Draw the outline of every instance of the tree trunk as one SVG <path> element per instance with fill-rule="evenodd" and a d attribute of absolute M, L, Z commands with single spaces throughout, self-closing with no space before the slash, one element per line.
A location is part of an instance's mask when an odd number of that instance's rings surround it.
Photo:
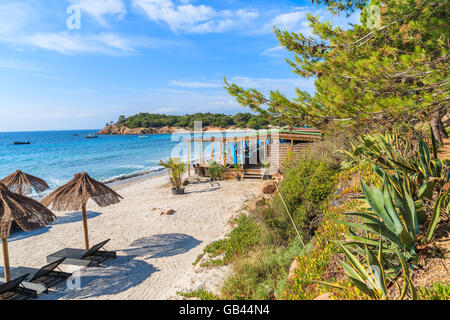
<path fill-rule="evenodd" d="M 442 119 L 443 115 L 441 113 L 440 116 L 438 120 L 438 124 L 439 130 L 441 134 L 442 137 L 448 139 L 449 137 L 445 129 L 444 123 L 443 123 Z"/>
<path fill-rule="evenodd" d="M 442 123 L 442 120 L 439 112 L 434 112 L 431 116 L 430 125 L 433 133 L 436 139 L 436 140 L 439 144 L 441 147 L 443 144 L 443 139 L 440 128 L 440 123 Z"/>

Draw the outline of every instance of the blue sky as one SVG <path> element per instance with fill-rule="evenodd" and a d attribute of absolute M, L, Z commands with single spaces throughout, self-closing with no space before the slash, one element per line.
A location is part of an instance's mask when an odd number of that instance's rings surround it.
<path fill-rule="evenodd" d="M 121 113 L 127 116 L 140 112 L 179 114 L 202 112 L 221 112 L 229 114 L 249 111 L 238 105 L 223 89 L 223 77 L 244 86 L 256 88 L 264 92 L 276 88 L 292 98 L 297 87 L 312 93 L 314 89 L 313 80 L 305 80 L 293 74 L 284 59 L 289 55 L 278 43 L 271 30 L 274 25 L 291 31 L 311 33 L 305 16 L 309 12 L 342 27 L 360 21 L 358 12 L 349 17 L 331 15 L 325 8 L 313 5 L 310 0 L 300 1 L 174 0 L 0 0 L 0 131 L 56 130 L 102 128 L 107 121 L 115 121 Z M 80 29 L 69 29 L 66 22 L 74 11 L 67 12 L 68 7 L 80 9 Z"/>

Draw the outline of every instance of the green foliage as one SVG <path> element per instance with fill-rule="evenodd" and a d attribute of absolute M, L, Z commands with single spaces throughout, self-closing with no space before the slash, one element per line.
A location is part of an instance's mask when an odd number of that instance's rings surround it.
<path fill-rule="evenodd" d="M 334 278 L 336 273 L 333 269 L 333 263 L 340 251 L 337 240 L 344 240 L 346 233 L 346 226 L 335 221 L 340 218 L 342 213 L 356 206 L 355 200 L 344 203 L 338 207 L 331 207 L 325 211 L 324 216 L 315 234 L 312 250 L 297 256 L 297 266 L 293 277 L 289 282 L 283 297 L 293 300 L 304 300 L 313 299 L 323 293 L 333 291 L 329 286 L 316 282 L 325 280 L 331 283 L 338 280 Z M 348 289 L 344 294 L 348 294 L 347 298 L 353 299 L 360 296 L 360 292 L 355 290 L 347 284 L 343 283 Z M 333 297 L 337 294 L 342 294 L 341 290 L 337 290 L 337 292 L 333 292 Z"/>
<path fill-rule="evenodd" d="M 279 197 L 275 196 L 270 203 L 265 206 L 254 209 L 250 216 L 243 215 L 235 221 L 236 226 L 226 238 L 209 244 L 204 250 L 203 254 L 198 257 L 196 263 L 207 253 L 209 259 L 201 265 L 219 265 L 232 263 L 233 273 L 225 282 L 222 291 L 225 297 L 231 299 L 271 299 L 282 297 L 288 284 L 288 275 L 290 266 L 297 255 L 308 252 L 311 248 L 311 244 L 303 247 L 302 240 L 297 237 L 293 226 Z M 280 190 L 289 203 L 289 208 L 293 213 L 296 226 L 305 231 L 313 233 L 314 227 L 310 223 L 312 218 L 317 225 L 320 221 L 326 200 L 335 187 L 335 173 L 326 162 L 317 160 L 301 159 L 296 160 L 292 158 L 284 164 L 285 177 L 280 186 Z"/>
<path fill-rule="evenodd" d="M 420 230 L 419 225 L 428 219 L 424 212 L 433 206 L 423 204 L 430 204 L 434 206 L 425 237 L 425 241 L 430 241 L 432 237 L 440 216 L 441 208 L 445 207 L 449 201 L 448 190 L 443 193 L 442 188 L 448 176 L 445 164 L 437 158 L 437 145 L 432 133 L 432 148 L 433 160 L 427 145 L 419 135 L 418 148 L 407 157 L 402 155 L 400 151 L 405 151 L 405 145 L 401 149 L 391 138 L 389 143 L 380 135 L 376 135 L 373 140 L 369 135 L 362 139 L 362 143 L 358 147 L 353 143 L 349 149 L 349 157 L 355 156 L 359 159 L 351 158 L 354 162 L 369 160 L 372 164 L 373 170 L 382 180 L 381 188 L 374 186 L 369 187 L 361 180 L 362 191 L 369 206 L 364 212 L 347 212 L 347 216 L 357 217 L 363 222 L 341 221 L 344 225 L 348 226 L 352 241 L 347 242 L 357 251 L 365 247 L 367 254 L 365 259 L 370 266 L 375 265 L 381 272 L 370 275 L 357 258 L 344 246 L 340 245 L 352 266 L 342 262 L 343 267 L 356 287 L 363 292 L 376 299 L 387 299 L 386 280 L 384 268 L 387 264 L 391 269 L 396 261 L 400 263 L 403 276 L 403 288 L 399 288 L 399 299 L 403 299 L 409 289 L 411 299 L 417 299 L 417 293 L 409 276 L 408 258 L 416 258 L 416 252 L 415 248 Z M 388 261 L 383 261 L 381 252 L 384 248 L 384 241 L 389 252 L 396 254 L 397 258 L 387 255 Z M 370 251 L 369 247 L 378 247 L 379 253 L 376 259 Z M 365 237 L 357 234 L 358 230 L 366 233 Z M 394 279 L 389 280 L 396 284 Z"/>
<path fill-rule="evenodd" d="M 170 158 L 165 162 L 161 160 L 160 161 L 159 165 L 164 167 L 168 170 L 169 174 L 169 178 L 174 188 L 179 189 L 181 188 L 182 184 L 182 178 L 183 174 L 185 171 L 185 164 L 179 159 Z"/>
<path fill-rule="evenodd" d="M 421 300 L 450 300 L 450 282 L 439 282 L 441 281 L 433 283 L 431 288 L 427 288 L 423 287 L 418 288 L 418 299 Z"/>
<path fill-rule="evenodd" d="M 197 289 L 199 290 L 184 292 L 178 291 L 177 294 L 184 297 L 191 298 L 196 297 L 201 299 L 202 300 L 212 301 L 213 300 L 219 300 L 219 297 L 218 297 L 212 293 L 204 289 Z"/>
<path fill-rule="evenodd" d="M 333 12 L 361 10 L 360 22 L 347 28 L 334 27 L 330 21 L 323 21 L 317 16 L 308 15 L 309 24 L 313 31 L 311 35 L 292 32 L 275 28 L 274 32 L 281 45 L 293 53 L 295 58 L 286 60 L 295 73 L 304 78 L 315 77 L 315 91 L 314 96 L 298 88 L 296 98 L 290 100 L 280 91 L 273 91 L 267 96 L 254 89 L 244 89 L 235 84 L 225 82 L 226 89 L 240 104 L 268 117 L 273 121 L 279 120 L 292 125 L 300 125 L 306 122 L 311 126 L 354 128 L 355 132 L 376 127 L 382 127 L 393 122 L 412 123 L 418 120 L 430 120 L 433 113 L 446 110 L 449 98 L 448 37 L 450 30 L 447 17 L 450 13 L 449 0 L 436 0 L 420 1 L 406 0 L 364 1 L 342 0 L 317 0 L 316 3 L 325 3 Z M 380 16 L 380 28 L 375 27 L 370 23 L 374 17 L 368 4 L 378 7 Z"/>
<path fill-rule="evenodd" d="M 232 230 L 228 236 L 223 239 L 208 244 L 205 248 L 203 253 L 197 259 L 197 263 L 205 254 L 209 254 L 209 260 L 201 265 L 220 265 L 227 264 L 232 261 L 235 257 L 246 253 L 253 248 L 264 243 L 267 234 L 262 226 L 252 217 L 242 215 L 233 221 L 237 226 Z M 219 255 L 223 257 L 216 259 L 211 259 L 219 256 Z"/>
<path fill-rule="evenodd" d="M 295 257 L 304 252 L 300 239 L 295 239 L 288 247 L 275 247 L 271 246 L 258 248 L 248 256 L 241 259 L 233 264 L 233 275 L 225 280 L 222 290 L 223 295 L 228 299 L 246 300 L 250 299 L 265 300 L 274 299 L 281 296 L 286 288 L 288 275 L 290 266 Z"/>
<path fill-rule="evenodd" d="M 220 164 L 215 161 L 211 161 L 207 169 L 207 173 L 211 179 L 212 180 L 216 180 L 221 178 L 225 172 L 226 170 L 224 166 Z"/>
<path fill-rule="evenodd" d="M 128 117 L 120 116 L 116 125 L 131 128 L 137 128 L 141 127 L 150 128 L 173 127 L 194 128 L 194 121 L 202 121 L 202 127 L 211 126 L 225 128 L 232 126 L 235 126 L 241 128 L 247 128 L 258 129 L 267 128 L 269 121 L 265 117 L 258 115 L 254 115 L 250 113 L 239 113 L 233 116 L 223 114 L 201 113 L 179 116 L 159 114 L 141 113 Z"/>
<path fill-rule="evenodd" d="M 356 287 L 364 293 L 368 295 L 373 299 L 382 300 L 388 299 L 388 281 L 396 284 L 399 289 L 399 294 L 398 299 L 401 300 L 405 298 L 408 291 L 410 292 L 410 296 L 414 301 L 417 297 L 416 292 L 409 275 L 409 268 L 402 254 L 396 249 L 396 253 L 399 258 L 402 267 L 403 277 L 403 288 L 400 288 L 394 279 L 387 279 L 384 264 L 382 250 L 383 246 L 381 243 L 378 247 L 378 254 L 376 255 L 365 245 L 366 253 L 365 259 L 368 266 L 364 266 L 357 257 L 356 257 L 343 245 L 339 243 L 341 249 L 350 263 L 350 265 L 341 260 L 341 264 L 349 278 Z"/>
<path fill-rule="evenodd" d="M 383 181 L 382 191 L 375 187 L 371 189 L 362 183 L 365 196 L 377 215 L 381 218 L 382 224 L 377 226 L 375 222 L 366 220 L 374 218 L 364 213 L 356 214 L 366 219 L 365 228 L 377 233 L 375 229 L 380 228 L 379 233 L 398 244 L 402 249 L 406 249 L 413 253 L 413 249 L 419 230 L 419 222 L 423 222 L 427 219 L 426 212 L 432 211 L 431 219 L 425 240 L 430 241 L 439 218 L 441 209 L 446 207 L 449 201 L 448 192 L 442 192 L 443 185 L 448 182 L 450 177 L 447 165 L 437 157 L 437 146 L 432 132 L 432 153 L 420 134 L 417 149 L 408 142 L 399 138 L 398 134 L 391 135 L 387 133 L 383 136 L 379 134 L 371 135 L 366 135 L 360 138 L 359 144 L 351 143 L 345 152 L 353 163 L 369 161 L 372 165 L 374 171 Z M 383 215 L 383 212 L 389 212 L 393 216 Z M 388 224 L 396 222 L 396 227 Z M 375 192 L 379 196 L 375 200 Z M 404 246 L 410 246 L 409 250 Z M 390 204 L 387 209 L 386 204 Z M 401 222 L 404 226 L 400 227 Z"/>
<path fill-rule="evenodd" d="M 304 236 L 309 236 L 313 234 L 320 219 L 323 210 L 324 202 L 333 190 L 335 185 L 335 173 L 326 162 L 306 159 L 294 160 L 291 157 L 283 166 L 284 179 L 280 185 L 279 189 L 298 229 L 303 230 Z M 275 195 L 272 201 L 272 209 L 263 211 L 263 217 L 266 224 L 275 231 L 282 242 L 292 238 L 296 235 L 295 230 L 286 212 L 286 210 L 279 195 Z"/>
<path fill-rule="evenodd" d="M 419 228 L 417 211 L 414 202 L 404 188 L 403 193 L 396 198 L 397 208 L 395 206 L 392 195 L 393 191 L 389 181 L 385 178 L 381 190 L 375 186 L 368 187 L 362 180 L 361 183 L 364 195 L 370 206 L 371 211 L 363 212 L 357 212 L 347 213 L 347 215 L 352 215 L 362 218 L 363 224 L 341 221 L 348 226 L 367 231 L 380 236 L 396 245 L 402 250 L 411 256 L 415 256 L 415 246 Z M 368 244 L 374 244 L 373 239 L 354 236 L 355 241 Z"/>

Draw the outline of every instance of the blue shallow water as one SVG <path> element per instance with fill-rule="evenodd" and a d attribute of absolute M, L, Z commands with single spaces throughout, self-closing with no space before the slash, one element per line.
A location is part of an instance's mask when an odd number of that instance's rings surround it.
<path fill-rule="evenodd" d="M 162 169 L 158 165 L 160 159 L 168 159 L 177 145 L 186 148 L 186 143 L 180 144 L 179 136 L 173 137 L 169 134 L 157 135 L 151 135 L 141 140 L 136 136 L 117 136 L 99 135 L 97 139 L 85 139 L 85 135 L 99 131 L 97 130 L 80 130 L 76 131 L 19 132 L 7 133 L 0 133 L 0 180 L 4 177 L 18 169 L 44 179 L 49 185 L 53 189 L 71 180 L 74 174 L 78 172 L 86 171 L 95 179 L 106 182 L 118 178 Z M 12 141 L 30 141 L 31 145 L 13 145 Z M 198 157 L 198 151 L 194 150 L 191 159 Z M 209 133 L 204 136 L 216 135 L 220 133 Z M 219 152 L 218 144 L 215 148 L 215 153 Z M 186 161 L 186 153 L 182 156 Z"/>
<path fill-rule="evenodd" d="M 160 159 L 166 159 L 170 156 L 172 148 L 180 142 L 171 141 L 171 135 L 152 135 L 144 139 L 140 139 L 136 136 L 100 136 L 96 139 L 87 139 L 83 136 L 99 130 L 91 130 L 89 131 L 65 131 L 0 133 L 0 179 L 18 169 L 45 179 L 52 189 L 65 183 L 71 179 L 75 173 L 85 171 L 89 173 L 93 178 L 104 181 L 123 176 L 159 169 L 158 163 Z M 31 145 L 13 145 L 12 141 L 30 141 Z"/>

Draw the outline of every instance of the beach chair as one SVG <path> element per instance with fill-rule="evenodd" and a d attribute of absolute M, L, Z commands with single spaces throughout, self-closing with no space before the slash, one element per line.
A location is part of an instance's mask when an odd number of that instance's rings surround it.
<path fill-rule="evenodd" d="M 110 240 L 110 238 L 93 246 L 89 250 L 81 249 L 66 248 L 47 256 L 47 262 L 51 263 L 63 258 L 66 259 L 61 263 L 71 265 L 86 267 L 97 267 L 104 262 L 108 260 L 116 258 L 116 252 L 103 250 L 103 248 Z"/>
<path fill-rule="evenodd" d="M 37 298 L 37 291 L 23 287 L 22 283 L 30 274 L 25 274 L 17 278 L 6 283 L 0 284 L 0 300 L 24 300 L 33 298 Z"/>
<path fill-rule="evenodd" d="M 22 286 L 28 289 L 34 290 L 39 294 L 44 293 L 48 293 L 48 288 L 54 288 L 60 283 L 67 280 L 72 274 L 70 273 L 63 272 L 58 268 L 61 263 L 65 260 L 65 258 L 61 258 L 39 269 L 23 267 L 13 268 L 11 272 L 12 276 L 17 277 L 25 275 L 23 274 L 29 275 L 22 281 Z M 31 273 L 34 275 L 30 277 Z"/>

